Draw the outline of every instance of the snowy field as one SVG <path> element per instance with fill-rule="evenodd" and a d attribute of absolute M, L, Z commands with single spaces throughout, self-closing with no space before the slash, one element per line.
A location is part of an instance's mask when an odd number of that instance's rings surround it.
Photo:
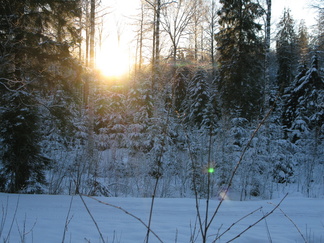
<path fill-rule="evenodd" d="M 0 203 L 2 207 L 2 214 L 0 228 L 0 242 L 24 243 L 79 243 L 86 242 L 97 243 L 102 242 L 96 227 L 79 196 L 33 195 L 0 194 Z M 300 196 L 288 195 L 277 210 L 267 218 L 246 232 L 233 242 L 262 242 L 286 243 L 307 242 L 319 243 L 324 242 L 324 199 L 314 199 L 304 198 Z M 195 199 L 184 199 L 156 198 L 152 223 L 152 230 L 166 243 L 176 242 L 181 243 L 189 243 L 191 235 L 195 232 L 196 242 L 202 242 L 196 223 Z M 124 243 L 143 242 L 146 234 L 146 228 L 136 219 L 116 208 L 102 204 L 90 198 L 84 197 L 85 202 L 96 222 L 106 242 Z M 237 223 L 216 242 L 226 242 L 234 237 L 274 208 L 281 198 L 272 200 L 258 201 L 245 201 L 245 202 L 225 200 L 209 231 L 208 242 L 213 242 L 217 234 L 220 234 L 228 229 L 230 225 L 258 208 L 263 207 Z M 111 198 L 99 197 L 98 199 L 121 207 L 147 223 L 149 214 L 151 199 L 147 198 Z M 210 211 L 215 208 L 219 201 L 215 199 L 211 201 Z M 159 242 L 151 233 L 149 242 Z M 204 209 L 205 201 L 201 200 L 199 208 Z"/>

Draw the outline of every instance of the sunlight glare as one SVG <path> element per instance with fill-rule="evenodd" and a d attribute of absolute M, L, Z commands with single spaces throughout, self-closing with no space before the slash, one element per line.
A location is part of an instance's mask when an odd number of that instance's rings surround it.
<path fill-rule="evenodd" d="M 129 70 L 129 57 L 126 51 L 120 48 L 116 47 L 117 48 L 110 48 L 107 50 L 105 50 L 98 52 L 96 60 L 96 65 L 100 72 L 107 77 L 114 77 L 114 78 L 122 76 L 126 74 Z"/>

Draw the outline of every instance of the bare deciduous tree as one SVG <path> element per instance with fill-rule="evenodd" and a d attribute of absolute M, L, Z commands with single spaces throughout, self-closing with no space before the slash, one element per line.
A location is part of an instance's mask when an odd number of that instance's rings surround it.
<path fill-rule="evenodd" d="M 216 62 L 215 55 L 216 53 L 215 36 L 217 29 L 217 23 L 218 17 L 217 12 L 218 8 L 217 8 L 215 0 L 213 0 L 209 3 L 211 4 L 208 9 L 206 16 L 207 27 L 206 31 L 208 36 L 209 48 L 209 53 L 211 61 L 213 71 L 213 75 L 215 75 L 216 67 Z"/>
<path fill-rule="evenodd" d="M 163 28 L 171 40 L 172 50 L 173 65 L 176 66 L 178 48 L 181 40 L 187 32 L 187 28 L 191 22 L 194 15 L 195 6 L 194 1 L 188 1 L 190 0 L 184 1 L 185 0 L 174 3 L 171 4 L 162 8 L 162 14 L 163 18 L 161 22 Z"/>

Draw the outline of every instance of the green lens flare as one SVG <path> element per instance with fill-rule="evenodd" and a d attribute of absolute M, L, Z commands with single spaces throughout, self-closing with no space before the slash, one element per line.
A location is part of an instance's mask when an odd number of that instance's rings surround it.
<path fill-rule="evenodd" d="M 208 168 L 208 173 L 214 173 L 215 169 L 213 168 Z"/>

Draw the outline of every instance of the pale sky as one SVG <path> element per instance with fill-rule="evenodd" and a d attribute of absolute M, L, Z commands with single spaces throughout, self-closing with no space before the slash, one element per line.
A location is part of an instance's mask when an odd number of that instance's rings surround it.
<path fill-rule="evenodd" d="M 309 27 L 314 24 L 316 23 L 315 18 L 317 18 L 317 15 L 314 9 L 312 9 L 309 5 L 311 1 L 309 0 L 272 0 L 272 6 L 273 24 L 277 24 L 279 20 L 282 16 L 285 8 L 289 8 L 291 10 L 292 16 L 295 21 L 296 24 L 299 24 L 300 20 L 304 19 L 306 23 Z"/>
<path fill-rule="evenodd" d="M 299 22 L 300 19 L 305 19 L 306 23 L 309 24 L 315 23 L 314 22 L 315 13 L 314 15 L 314 9 L 311 9 L 309 5 L 312 1 L 310 0 L 272 0 L 272 8 L 273 20 L 278 18 L 282 15 L 284 8 L 289 8 L 292 10 L 292 14 L 295 20 Z M 102 0 L 103 4 L 108 4 L 111 6 L 117 6 L 117 7 L 112 8 L 116 10 L 114 15 L 120 15 L 129 16 L 133 14 L 135 9 L 139 7 L 140 0 Z"/>
<path fill-rule="evenodd" d="M 99 59 L 108 60 L 107 57 L 112 57 L 121 56 L 120 60 L 108 64 L 111 66 L 115 65 L 116 67 L 111 69 L 116 70 L 122 65 L 129 67 L 134 60 L 135 50 L 134 32 L 136 28 L 134 18 L 140 6 L 140 0 L 102 0 L 102 4 L 105 5 L 112 6 L 109 10 L 111 13 L 106 16 L 104 22 L 105 33 L 103 36 L 103 45 L 101 50 L 96 52 Z M 278 23 L 283 14 L 284 9 L 287 8 L 291 9 L 292 16 L 295 21 L 297 29 L 301 19 L 305 20 L 307 25 L 310 27 L 316 23 L 315 18 L 317 16 L 314 9 L 310 8 L 309 4 L 312 0 L 272 0 L 272 32 L 275 32 Z M 104 66 L 108 66 L 106 61 L 98 61 Z M 121 34 L 118 40 L 118 32 Z M 261 0 L 261 2 L 265 2 L 265 0 Z"/>
<path fill-rule="evenodd" d="M 98 68 L 102 70 L 106 75 L 110 76 L 119 75 L 128 71 L 131 67 L 132 63 L 134 63 L 135 47 L 136 42 L 134 40 L 134 21 L 132 18 L 136 13 L 136 11 L 140 5 L 140 0 L 102 0 L 102 4 L 111 7 L 107 10 L 111 12 L 104 17 L 103 25 L 104 31 L 101 50 L 97 46 L 96 56 Z"/>
<path fill-rule="evenodd" d="M 105 21 L 105 27 L 110 29 L 109 32 L 109 39 L 113 38 L 116 42 L 117 28 L 120 28 L 121 32 L 125 34 L 130 31 L 132 31 L 134 22 L 131 17 L 135 15 L 140 5 L 140 0 L 102 0 L 102 4 L 112 6 L 111 10 L 112 12 L 107 17 Z M 277 24 L 282 15 L 285 8 L 290 8 L 295 22 L 297 26 L 302 18 L 305 20 L 308 26 L 315 24 L 315 17 L 317 17 L 315 11 L 309 5 L 312 0 L 272 0 L 272 23 L 275 25 L 272 27 L 274 31 Z M 123 41 L 125 37 L 121 36 L 121 41 Z M 265 3 L 265 0 L 260 1 Z"/>

